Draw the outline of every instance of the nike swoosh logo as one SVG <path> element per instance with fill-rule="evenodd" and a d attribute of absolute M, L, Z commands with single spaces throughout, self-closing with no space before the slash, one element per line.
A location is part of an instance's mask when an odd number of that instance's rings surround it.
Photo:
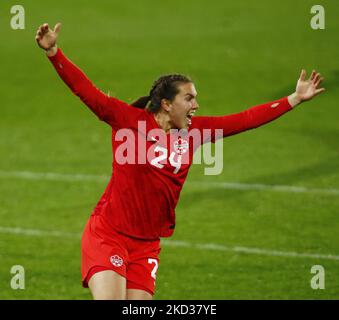
<path fill-rule="evenodd" d="M 158 142 L 158 140 L 152 136 L 149 141 Z"/>

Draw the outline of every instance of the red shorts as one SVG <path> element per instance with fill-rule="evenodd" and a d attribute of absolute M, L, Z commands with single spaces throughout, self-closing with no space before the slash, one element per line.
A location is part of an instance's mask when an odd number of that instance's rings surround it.
<path fill-rule="evenodd" d="M 127 289 L 140 289 L 148 292 L 153 295 L 155 290 L 155 285 L 156 273 L 159 265 L 160 239 L 152 240 L 145 240 L 128 237 L 108 228 L 100 215 L 92 215 L 86 225 L 82 238 L 82 279 L 83 287 L 88 287 L 88 282 L 95 273 L 105 270 L 113 270 L 127 279 Z"/>

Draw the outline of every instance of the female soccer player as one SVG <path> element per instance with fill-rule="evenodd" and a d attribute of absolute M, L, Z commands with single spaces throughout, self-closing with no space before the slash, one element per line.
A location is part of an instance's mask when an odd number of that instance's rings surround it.
<path fill-rule="evenodd" d="M 323 79 L 315 70 L 307 80 L 306 72 L 302 70 L 295 92 L 278 100 L 253 107 L 239 113 L 225 116 L 193 116 L 199 106 L 196 99 L 197 94 L 194 84 L 188 77 L 176 74 L 160 77 L 153 85 L 148 96 L 141 98 L 131 105 L 104 94 L 92 84 L 82 71 L 66 58 L 56 43 L 61 25 L 57 24 L 52 31 L 46 23 L 38 28 L 36 39 L 39 46 L 46 51 L 47 56 L 62 79 L 77 96 L 103 121 L 112 127 L 112 144 L 114 153 L 113 171 L 109 184 L 95 208 L 86 225 L 82 239 L 82 278 L 84 287 L 89 287 L 94 299 L 152 299 L 154 292 L 156 275 L 159 262 L 160 237 L 171 237 L 175 227 L 175 208 L 192 160 L 193 154 L 199 145 L 209 141 L 214 142 L 218 137 L 215 130 L 220 129 L 224 138 L 262 125 L 276 119 L 302 102 L 309 100 L 325 90 L 318 87 Z M 194 139 L 189 135 L 195 131 Z"/>

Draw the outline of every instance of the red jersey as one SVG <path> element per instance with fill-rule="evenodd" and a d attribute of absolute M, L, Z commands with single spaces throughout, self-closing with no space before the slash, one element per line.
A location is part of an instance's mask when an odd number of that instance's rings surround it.
<path fill-rule="evenodd" d="M 215 130 L 219 129 L 222 137 L 233 135 L 260 126 L 273 120 L 292 109 L 287 97 L 271 102 L 250 108 L 239 113 L 223 116 L 193 116 L 187 137 L 177 132 L 156 136 L 161 129 L 150 111 L 134 107 L 113 97 L 108 96 L 95 87 L 82 71 L 63 55 L 62 51 L 58 49 L 57 54 L 49 58 L 61 78 L 70 88 L 100 119 L 110 125 L 112 129 L 112 144 L 114 156 L 112 176 L 92 215 L 101 215 L 106 224 L 107 232 L 112 229 L 118 232 L 129 236 L 148 240 L 171 236 L 175 227 L 175 209 L 184 183 L 191 165 L 194 151 L 202 144 L 209 141 L 216 142 Z M 211 137 L 202 133 L 212 133 Z M 191 132 L 195 132 L 195 136 L 190 136 Z"/>

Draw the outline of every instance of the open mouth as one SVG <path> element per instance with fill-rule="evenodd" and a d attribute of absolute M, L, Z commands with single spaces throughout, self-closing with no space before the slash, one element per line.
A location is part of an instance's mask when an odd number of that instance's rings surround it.
<path fill-rule="evenodd" d="M 192 116 L 191 115 L 187 115 L 186 119 L 187 119 L 188 124 L 191 125 L 192 121 Z"/>
<path fill-rule="evenodd" d="M 191 125 L 192 121 L 192 117 L 193 117 L 195 112 L 193 111 L 192 113 L 192 111 L 188 113 L 186 117 L 188 124 Z"/>

